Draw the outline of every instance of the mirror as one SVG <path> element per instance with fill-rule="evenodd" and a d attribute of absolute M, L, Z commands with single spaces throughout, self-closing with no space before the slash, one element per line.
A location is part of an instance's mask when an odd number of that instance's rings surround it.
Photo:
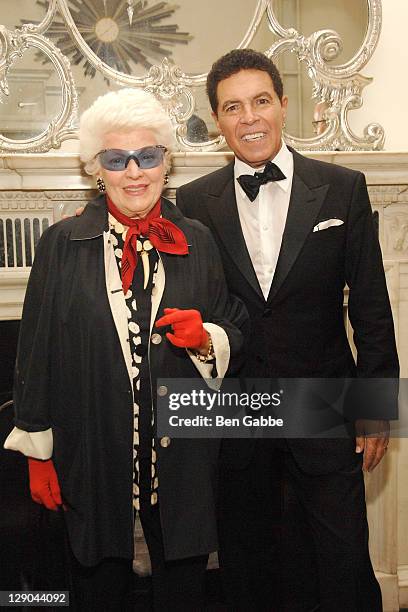
<path fill-rule="evenodd" d="M 358 51 L 367 33 L 369 12 L 366 0 L 337 0 L 331 3 L 324 0 L 281 0 L 276 6 L 276 15 L 279 22 L 286 28 L 294 28 L 308 38 L 316 31 L 327 29 L 329 23 L 331 29 L 336 31 L 339 36 L 339 46 L 334 45 L 327 60 L 328 66 L 338 66 L 346 63 L 353 58 Z M 314 83 L 310 76 L 309 68 L 306 61 L 299 61 L 297 57 L 290 49 L 275 58 L 283 79 L 285 92 L 289 97 L 289 104 L 286 128 L 288 133 L 298 138 L 305 139 L 310 139 L 320 135 L 327 129 L 326 112 L 330 107 L 330 103 L 317 99 L 313 95 Z"/>
<path fill-rule="evenodd" d="M 31 48 L 14 62 L 8 74 L 9 94 L 0 106 L 0 133 L 9 139 L 22 140 L 37 137 L 46 130 L 51 119 L 55 118 L 62 106 L 61 88 L 58 86 L 59 82 L 58 76 L 52 63 L 46 62 L 47 57 L 42 51 Z"/>
<path fill-rule="evenodd" d="M 17 28 L 20 28 L 22 24 L 22 20 L 28 23 L 41 23 L 47 15 L 49 4 L 48 0 L 37 2 L 35 0 L 17 0 L 19 1 L 14 3 L 8 2 L 2 2 L 0 6 L 0 24 L 4 25 L 7 29 L 13 31 Z"/>
<path fill-rule="evenodd" d="M 2 3 L 0 9 L 0 152 L 41 152 L 60 146 L 64 140 L 75 138 L 78 116 L 98 96 L 109 90 L 127 86 L 148 88 L 163 102 L 173 121 L 179 149 L 186 151 L 210 151 L 225 148 L 225 141 L 216 131 L 205 93 L 206 74 L 212 63 L 231 48 L 250 47 L 264 52 L 274 60 L 281 71 L 289 103 L 285 140 L 297 149 L 319 150 L 381 149 L 384 141 L 384 130 L 377 124 L 368 125 L 361 137 L 353 133 L 348 124 L 347 113 L 361 106 L 363 88 L 371 81 L 360 73 L 376 48 L 381 24 L 381 0 L 283 0 L 248 0 L 238 3 L 234 0 L 179 0 L 177 4 L 152 0 L 19 0 L 19 3 Z"/>
<path fill-rule="evenodd" d="M 366 0 L 337 0 L 328 2 L 327 0 L 280 0 L 275 9 L 278 20 L 284 28 L 294 28 L 308 38 L 313 32 L 329 28 L 337 32 L 342 42 L 342 47 L 337 57 L 330 62 L 336 65 L 342 64 L 348 61 L 357 53 L 366 34 L 368 26 L 369 11 Z"/>

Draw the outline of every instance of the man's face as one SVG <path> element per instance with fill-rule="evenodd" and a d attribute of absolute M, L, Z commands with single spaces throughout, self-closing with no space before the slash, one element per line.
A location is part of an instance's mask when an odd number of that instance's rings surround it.
<path fill-rule="evenodd" d="M 218 106 L 217 113 L 213 115 L 218 128 L 225 138 L 229 146 L 238 158 L 255 168 L 263 165 L 269 160 L 276 156 L 281 147 L 282 127 L 286 116 L 287 100 L 286 95 L 280 101 L 275 91 L 269 74 L 264 71 L 253 69 L 245 69 L 219 82 L 217 89 Z"/>

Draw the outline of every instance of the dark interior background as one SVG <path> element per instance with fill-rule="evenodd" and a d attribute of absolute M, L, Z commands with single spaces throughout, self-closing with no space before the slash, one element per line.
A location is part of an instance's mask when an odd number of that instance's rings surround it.
<path fill-rule="evenodd" d="M 20 321 L 13 321 L 1 321 L 0 324 L 0 381 L 0 405 L 11 398 L 13 375 Z"/>

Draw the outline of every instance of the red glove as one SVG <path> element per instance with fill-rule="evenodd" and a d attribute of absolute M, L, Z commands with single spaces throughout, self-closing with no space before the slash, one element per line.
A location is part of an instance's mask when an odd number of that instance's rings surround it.
<path fill-rule="evenodd" d="M 44 505 L 49 509 L 54 511 L 58 510 L 58 506 L 62 504 L 60 489 L 56 472 L 53 463 L 51 459 L 44 461 L 30 458 L 28 459 L 30 488 L 32 499 L 36 502 Z"/>
<path fill-rule="evenodd" d="M 204 329 L 201 315 L 199 311 L 195 310 L 183 310 L 175 308 L 164 308 L 165 315 L 156 321 L 156 327 L 171 325 L 174 333 L 167 332 L 166 336 L 171 343 L 176 346 L 198 350 L 204 350 L 208 346 L 209 336 L 208 332 Z"/>

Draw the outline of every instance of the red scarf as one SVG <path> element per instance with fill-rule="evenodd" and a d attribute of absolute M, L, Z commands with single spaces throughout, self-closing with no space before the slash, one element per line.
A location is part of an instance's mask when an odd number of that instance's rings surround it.
<path fill-rule="evenodd" d="M 107 203 L 109 212 L 123 225 L 129 228 L 127 232 L 123 250 L 121 271 L 122 275 L 122 288 L 125 295 L 132 283 L 134 272 L 137 265 L 137 240 L 140 235 L 147 237 L 155 248 L 159 251 L 172 254 L 183 255 L 188 254 L 188 247 L 186 238 L 184 234 L 175 224 L 168 220 L 160 217 L 161 211 L 161 202 L 160 198 L 153 208 L 145 218 L 131 218 L 119 211 L 107 195 Z"/>

